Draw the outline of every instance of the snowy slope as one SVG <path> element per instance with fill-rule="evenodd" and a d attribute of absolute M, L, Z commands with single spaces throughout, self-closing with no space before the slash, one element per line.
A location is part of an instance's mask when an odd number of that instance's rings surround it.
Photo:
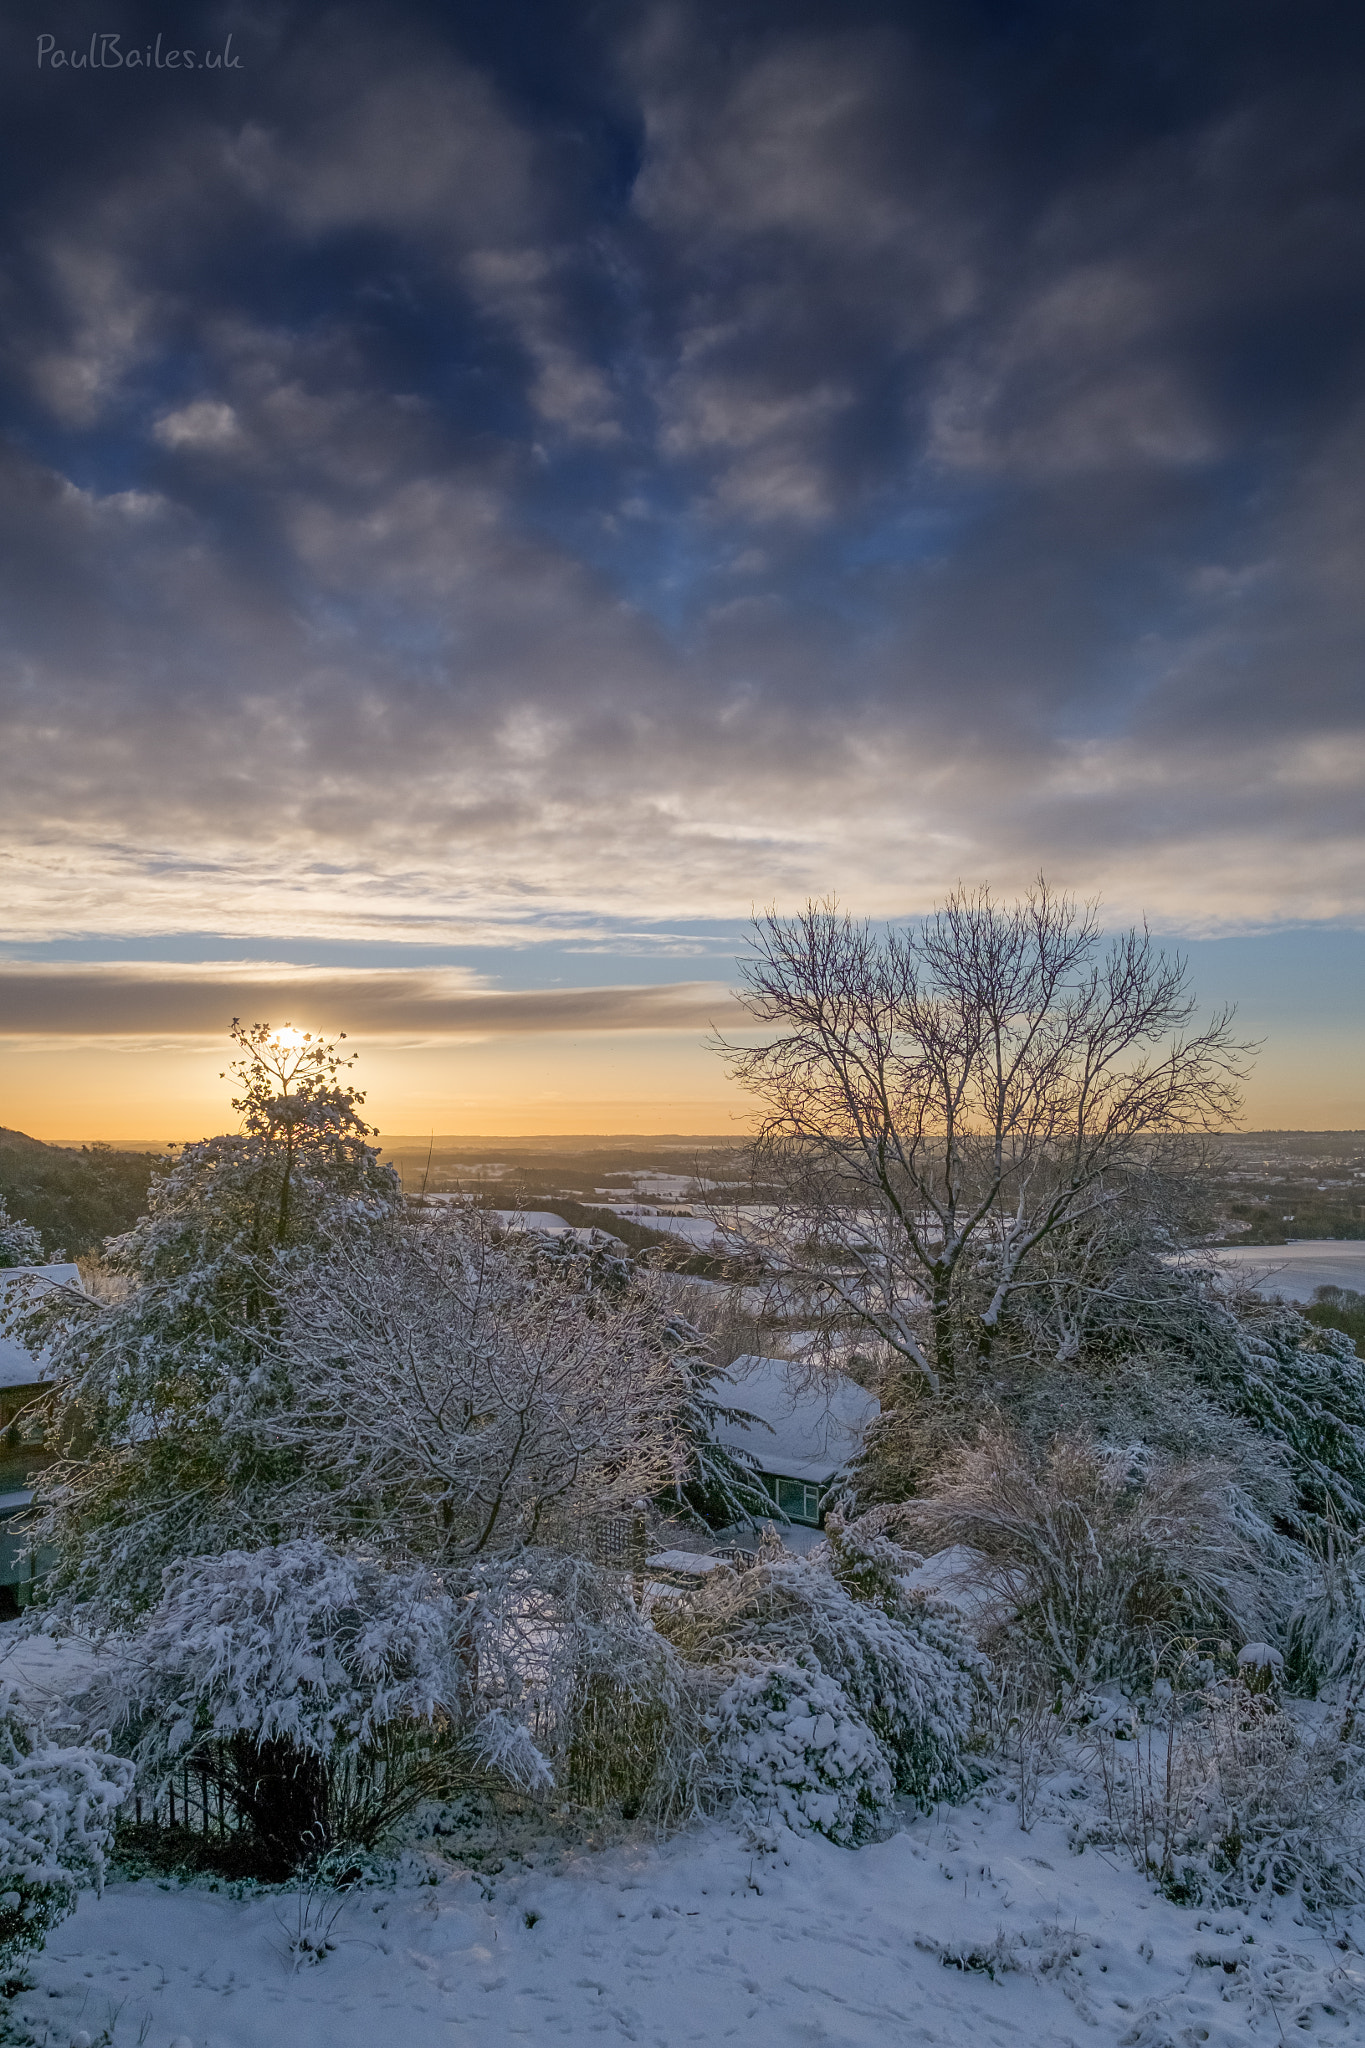
<path fill-rule="evenodd" d="M 915 1820 L 891 1839 L 855 1852 L 785 1835 L 779 1853 L 766 1855 L 718 1824 L 664 1842 L 574 1855 L 541 1869 L 516 1862 L 482 1877 L 433 1859 L 424 1884 L 416 1858 L 398 1887 L 350 1894 L 335 1926 L 336 1951 L 295 1971 L 287 1940 L 299 1923 L 299 1895 L 232 1897 L 144 1881 L 111 1885 L 102 1901 L 87 1897 L 34 1964 L 35 1987 L 15 2001 L 39 2040 L 171 2048 L 431 2048 L 457 2039 L 486 2048 L 518 2040 L 630 2041 L 671 2048 L 733 2040 L 755 2048 L 888 2048 L 888 2044 L 937 2043 L 942 2048 L 1032 2048 L 1032 2044 L 1234 2048 L 1286 2039 L 1365 2041 L 1360 1955 L 1307 1928 L 1176 1908 L 1152 1892 L 1134 1871 L 1095 1854 L 1070 1855 L 1061 1821 L 1041 1821 L 1025 1836 L 1005 1802 Z"/>

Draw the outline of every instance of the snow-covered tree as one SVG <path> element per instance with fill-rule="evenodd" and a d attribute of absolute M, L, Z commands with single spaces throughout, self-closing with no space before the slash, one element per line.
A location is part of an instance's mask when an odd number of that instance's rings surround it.
<path fill-rule="evenodd" d="M 0 1194 L 0 1269 L 38 1265 L 44 1262 L 45 1255 L 40 1231 L 22 1220 L 10 1217 L 5 1198 Z"/>
<path fill-rule="evenodd" d="M 260 1415 L 287 1398 L 277 1348 L 281 1290 L 340 1235 L 383 1225 L 400 1207 L 396 1177 L 380 1165 L 336 1045 L 304 1033 L 234 1024 L 240 1131 L 192 1145 L 152 1183 L 148 1215 L 107 1248 L 107 1263 L 124 1290 L 114 1301 L 49 1289 L 30 1312 L 27 1335 L 47 1347 L 55 1379 L 48 1438 L 67 1452 L 45 1481 L 46 1509 L 38 1540 L 57 1554 L 47 1597 L 89 1608 L 90 1619 L 109 1624 L 154 1602 L 164 1566 L 179 1557 L 271 1540 L 279 1533 L 274 1502 L 292 1474 L 278 1447 L 263 1449 L 255 1426 Z"/>
<path fill-rule="evenodd" d="M 343 1239 L 292 1288 L 278 1346 L 293 1398 L 263 1425 L 262 1440 L 297 1462 L 301 1482 L 294 1520 L 340 1529 L 381 1530 L 390 1547 L 444 1562 L 532 1543 L 575 1549 L 592 1522 L 693 1482 L 744 1490 L 743 1474 L 709 1438 L 715 1411 L 702 1390 L 707 1364 L 692 1334 L 644 1287 L 587 1248 L 566 1250 L 531 1235 L 498 1233 L 478 1211 L 457 1211 L 446 1220 Z"/>

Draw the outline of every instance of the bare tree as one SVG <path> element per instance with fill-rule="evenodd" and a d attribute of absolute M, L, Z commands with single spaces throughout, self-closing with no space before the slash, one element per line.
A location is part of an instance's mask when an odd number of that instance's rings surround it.
<path fill-rule="evenodd" d="M 1119 1198 L 1126 1173 L 1150 1167 L 1154 1147 L 1176 1135 L 1224 1128 L 1236 1119 L 1248 1047 L 1233 1039 L 1229 1009 L 1196 1028 L 1186 961 L 1157 950 L 1144 927 L 1103 942 L 1096 907 L 1053 892 L 1042 879 L 1020 902 L 998 905 L 988 889 L 959 889 L 923 924 L 879 935 L 825 899 L 788 920 L 771 913 L 755 919 L 739 997 L 755 1020 L 778 1030 L 757 1046 L 722 1044 L 736 1079 L 762 1103 L 753 1172 L 776 1195 L 766 1222 L 745 1221 L 741 1232 L 791 1299 L 824 1324 L 862 1327 L 891 1352 L 906 1397 L 927 1385 L 937 1395 L 951 1384 L 965 1346 L 985 1361 L 1018 1290 L 1057 1280 L 1034 1270 L 1042 1247 L 1096 1218 Z"/>

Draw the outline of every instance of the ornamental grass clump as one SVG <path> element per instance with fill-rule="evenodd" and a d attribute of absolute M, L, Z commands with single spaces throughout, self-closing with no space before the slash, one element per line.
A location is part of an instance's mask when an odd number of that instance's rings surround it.
<path fill-rule="evenodd" d="M 982 1631 L 983 1646 L 996 1657 L 1042 1657 L 1055 1683 L 1069 1689 L 1112 1680 L 1137 1681 L 1162 1645 L 1177 1636 L 1255 1635 L 1261 1600 L 1254 1541 L 1238 1520 L 1229 1475 L 1216 1463 L 1153 1458 L 1135 1450 L 1103 1447 L 1080 1437 L 1058 1437 L 1038 1460 L 1018 1437 L 996 1428 L 956 1453 L 925 1498 L 911 1502 L 898 1518 L 899 1528 L 929 1551 L 959 1545 L 973 1553 L 972 1577 L 988 1608 Z"/>

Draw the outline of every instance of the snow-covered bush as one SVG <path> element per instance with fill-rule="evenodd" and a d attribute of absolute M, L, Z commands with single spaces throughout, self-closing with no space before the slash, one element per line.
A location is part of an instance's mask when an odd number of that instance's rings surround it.
<path fill-rule="evenodd" d="M 291 1294 L 280 1350 L 294 1398 L 266 1424 L 265 1438 L 320 1479 L 311 1499 L 302 1484 L 295 1512 L 313 1527 L 382 1521 L 388 1540 L 444 1564 L 528 1544 L 583 1548 L 587 1524 L 634 1510 L 641 1498 L 683 1488 L 697 1477 L 699 1442 L 710 1420 L 698 1387 L 711 1370 L 694 1339 L 649 1288 L 632 1286 L 625 1261 L 555 1251 L 534 1237 L 499 1234 L 480 1212 L 455 1212 L 443 1221 L 397 1229 L 375 1240 L 343 1241 Z"/>
<path fill-rule="evenodd" d="M 138 1721 L 143 1766 L 177 1763 L 195 1739 L 245 1733 L 260 1741 L 281 1740 L 318 1755 L 365 1745 L 394 1718 L 437 1721 L 459 1710 L 469 1690 L 461 1641 L 464 1609 L 427 1570 L 392 1570 L 360 1547 L 340 1552 L 315 1538 L 183 1562 L 167 1571 L 162 1602 L 120 1649 L 98 1694 L 114 1725 Z"/>
<path fill-rule="evenodd" d="M 702 1701 L 672 1646 L 637 1611 L 628 1579 L 571 1554 L 528 1550 L 506 1559 L 480 1560 L 464 1572 L 481 1728 L 497 1715 L 500 1726 L 533 1731 L 537 1754 L 552 1773 L 557 1795 L 587 1810 L 668 1819 L 695 1808 L 701 1793 Z"/>
<path fill-rule="evenodd" d="M 1171 1695 L 1164 1710 L 1149 1720 L 1134 1717 L 1125 1741 L 1110 1728 L 1096 1728 L 1088 1754 L 1103 1797 L 1107 1821 L 1090 1837 L 1120 1845 L 1176 1899 L 1245 1906 L 1267 1893 L 1295 1894 L 1310 1915 L 1365 1902 L 1365 1753 L 1350 1714 L 1307 1725 L 1290 1709 L 1235 1682 L 1207 1686 L 1191 1696 Z"/>
<path fill-rule="evenodd" d="M 32 1266 L 43 1263 L 45 1255 L 40 1231 L 35 1227 L 19 1219 L 10 1217 L 5 1198 L 0 1194 L 0 1268 L 10 1268 Z"/>
<path fill-rule="evenodd" d="M 1216 1382 L 1224 1401 L 1280 1448 L 1295 1486 L 1300 1528 L 1306 1534 L 1319 1532 L 1325 1522 L 1349 1533 L 1365 1531 L 1365 1366 L 1348 1335 L 1336 1329 L 1316 1327 L 1293 1306 L 1242 1299 L 1225 1317 L 1229 1332 Z"/>
<path fill-rule="evenodd" d="M 190 1765 L 219 1789 L 238 1826 L 259 1839 L 265 1862 L 291 1867 L 305 1854 L 341 1841 L 367 1843 L 428 1793 L 443 1791 L 469 1771 L 481 1753 L 467 1605 L 425 1569 L 391 1569 L 357 1546 L 340 1552 L 313 1538 L 264 1549 L 184 1561 L 167 1571 L 162 1602 L 118 1648 L 82 1705 L 85 1713 L 131 1743 L 141 1780 L 153 1794 L 174 1770 Z M 517 1745 L 499 1722 L 486 1731 L 500 1770 L 542 1779 L 549 1775 L 530 1744 Z"/>
<path fill-rule="evenodd" d="M 1288 1630 L 1288 1669 L 1295 1684 L 1309 1695 L 1345 1693 L 1349 1697 L 1365 1696 L 1365 1541 L 1352 1542 L 1330 1532 L 1320 1547 L 1308 1590 L 1291 1615 Z"/>
<path fill-rule="evenodd" d="M 796 1832 L 817 1832 L 844 1846 L 854 1846 L 872 1836 L 884 1823 L 896 1789 L 890 1758 L 840 1686 L 818 1670 L 785 1663 L 745 1673 L 728 1685 L 715 1710 L 713 1726 L 722 1781 L 752 1807 L 759 1821 L 776 1815 Z"/>
<path fill-rule="evenodd" d="M 80 1887 L 102 1884 L 106 1854 L 117 1810 L 132 1787 L 132 1764 L 97 1745 L 58 1745 L 46 1740 L 28 1719 L 8 1686 L 0 1687 L 0 1965 L 10 1967 L 26 1952 L 41 1946 L 49 1930 L 74 1909 Z"/>
<path fill-rule="evenodd" d="M 697 1671 L 724 1678 L 789 1664 L 823 1675 L 840 1688 L 850 1712 L 862 1719 L 886 1754 L 896 1790 L 926 1802 L 951 1795 L 963 1785 L 965 1751 L 983 1665 L 950 1616 L 898 1589 L 892 1598 L 883 1586 L 880 1600 L 855 1598 L 829 1567 L 829 1555 L 810 1559 L 770 1554 L 745 1571 L 712 1572 L 697 1590 L 658 1602 L 654 1610 L 655 1626 Z"/>
<path fill-rule="evenodd" d="M 1058 1437 L 1039 1461 L 1018 1438 L 999 1428 L 988 1431 L 949 1462 L 927 1497 L 907 1504 L 900 1525 L 929 1550 L 962 1544 L 977 1554 L 981 1589 L 994 1600 L 997 1619 L 983 1639 L 994 1655 L 1043 1654 L 1058 1682 L 1072 1687 L 1135 1674 L 1150 1664 L 1153 1648 L 1173 1635 L 1234 1630 L 1241 1637 L 1254 1632 L 1259 1602 L 1255 1550 L 1236 1516 L 1227 1472 L 1205 1463 L 1145 1460 L 1074 1437 Z"/>

